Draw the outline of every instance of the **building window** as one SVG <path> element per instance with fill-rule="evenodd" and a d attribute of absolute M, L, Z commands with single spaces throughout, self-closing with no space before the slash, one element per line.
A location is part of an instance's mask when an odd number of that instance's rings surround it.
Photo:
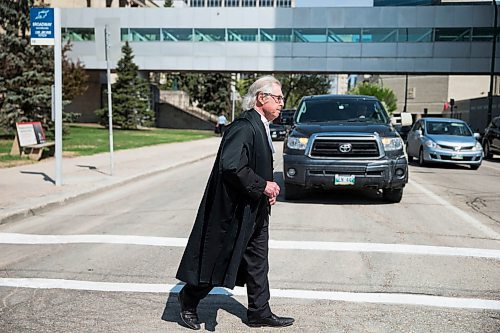
<path fill-rule="evenodd" d="M 470 41 L 471 32 L 471 28 L 436 28 L 435 31 L 435 42 L 450 41 Z"/>
<path fill-rule="evenodd" d="M 62 37 L 65 41 L 69 40 L 70 41 L 78 42 L 89 41 L 94 41 L 95 39 L 95 33 L 93 28 L 66 28 L 64 33 Z"/>
<path fill-rule="evenodd" d="M 256 0 L 243 0 L 242 2 L 242 6 L 245 7 L 256 7 Z"/>
<path fill-rule="evenodd" d="M 195 41 L 204 42 L 223 42 L 226 40 L 225 35 L 225 29 L 195 29 L 194 39 Z"/>
<path fill-rule="evenodd" d="M 261 41 L 270 42 L 291 42 L 292 40 L 292 29 L 261 29 L 260 32 L 260 39 Z"/>
<path fill-rule="evenodd" d="M 291 7 L 291 0 L 276 0 L 276 6 L 279 7 Z"/>
<path fill-rule="evenodd" d="M 261 7 L 273 7 L 274 5 L 274 1 L 272 0 L 260 0 L 259 5 Z"/>
<path fill-rule="evenodd" d="M 131 38 L 129 33 L 129 29 L 127 28 L 121 28 L 121 41 L 123 42 L 127 41 L 131 41 Z"/>
<path fill-rule="evenodd" d="M 493 40 L 493 29 L 491 28 L 473 28 L 472 31 L 472 41 L 478 41 L 489 42 Z"/>
<path fill-rule="evenodd" d="M 238 7 L 239 5 L 240 0 L 225 0 L 225 7 Z"/>
<path fill-rule="evenodd" d="M 163 39 L 165 41 L 172 41 L 176 42 L 181 41 L 192 41 L 193 39 L 193 29 L 162 29 Z"/>
<path fill-rule="evenodd" d="M 221 0 L 208 0 L 208 7 L 221 7 Z"/>
<path fill-rule="evenodd" d="M 253 42 L 258 41 L 258 29 L 227 29 L 227 31 L 228 41 L 233 42 Z"/>
<path fill-rule="evenodd" d="M 296 42 L 326 42 L 327 40 L 327 36 L 326 29 L 294 29 L 294 36 L 293 41 Z"/>
<path fill-rule="evenodd" d="M 328 42 L 354 43 L 356 43 L 360 42 L 361 38 L 361 29 L 359 28 L 331 28 L 333 29 L 328 29 Z"/>
<path fill-rule="evenodd" d="M 205 3 L 205 0 L 191 0 L 191 7 L 204 7 Z"/>
<path fill-rule="evenodd" d="M 432 29 L 428 28 L 401 28 L 403 29 L 398 29 L 398 42 L 432 42 Z"/>
<path fill-rule="evenodd" d="M 372 28 L 362 28 L 362 42 L 397 42 L 397 29 Z"/>
<path fill-rule="evenodd" d="M 130 30 L 131 40 L 135 42 L 161 41 L 160 40 L 160 30 L 158 27 L 157 29 L 151 28 L 131 28 Z"/>

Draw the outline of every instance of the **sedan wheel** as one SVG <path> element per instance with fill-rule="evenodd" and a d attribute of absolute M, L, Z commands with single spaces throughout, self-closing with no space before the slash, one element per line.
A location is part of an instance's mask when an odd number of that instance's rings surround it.
<path fill-rule="evenodd" d="M 423 167 L 424 166 L 426 165 L 426 160 L 425 162 L 424 157 L 423 148 L 420 148 L 418 159 L 419 166 Z"/>

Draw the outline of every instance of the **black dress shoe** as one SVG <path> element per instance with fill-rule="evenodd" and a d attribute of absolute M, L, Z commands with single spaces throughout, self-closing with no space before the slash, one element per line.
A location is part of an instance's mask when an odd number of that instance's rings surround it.
<path fill-rule="evenodd" d="M 284 327 L 289 326 L 293 324 L 294 320 L 293 318 L 283 317 L 279 317 L 273 314 L 271 314 L 271 316 L 265 318 L 250 320 L 248 322 L 248 326 L 253 327 Z"/>
<path fill-rule="evenodd" d="M 201 328 L 196 310 L 189 310 L 184 307 L 181 295 L 181 293 L 178 294 L 178 298 L 180 305 L 181 310 L 180 312 L 180 316 L 182 321 L 186 326 L 187 327 L 194 330 L 198 330 Z"/>

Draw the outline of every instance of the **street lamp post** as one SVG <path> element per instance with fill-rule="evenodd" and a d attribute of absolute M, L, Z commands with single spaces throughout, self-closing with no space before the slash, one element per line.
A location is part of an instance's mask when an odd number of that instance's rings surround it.
<path fill-rule="evenodd" d="M 493 30 L 493 34 L 492 53 L 491 58 L 490 81 L 490 86 L 488 96 L 488 103 L 487 120 L 487 124 L 491 123 L 492 115 L 492 111 L 493 91 L 494 75 L 495 71 L 496 49 L 496 43 L 498 34 L 497 31 L 497 24 L 498 8 L 495 0 L 493 0 L 492 3 L 494 6 L 494 17 Z"/>
<path fill-rule="evenodd" d="M 405 83 L 404 106 L 403 112 L 407 112 L 407 103 L 408 87 L 408 74 L 406 74 L 405 81 Z"/>

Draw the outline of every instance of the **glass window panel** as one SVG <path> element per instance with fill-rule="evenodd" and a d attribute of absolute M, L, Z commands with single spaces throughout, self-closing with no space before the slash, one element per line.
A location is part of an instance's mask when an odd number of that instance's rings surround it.
<path fill-rule="evenodd" d="M 256 0 L 242 0 L 242 6 L 245 7 L 256 7 Z"/>
<path fill-rule="evenodd" d="M 473 28 L 472 33 L 472 41 L 492 41 L 493 39 L 493 29 L 491 28 Z"/>
<path fill-rule="evenodd" d="M 470 41 L 471 29 L 469 28 L 436 28 L 435 31 L 435 40 L 436 42 L 443 41 Z"/>
<path fill-rule="evenodd" d="M 294 37 L 293 41 L 296 42 L 326 42 L 327 38 L 326 29 L 294 29 Z"/>
<path fill-rule="evenodd" d="M 129 33 L 129 29 L 127 28 L 121 28 L 121 41 L 131 41 L 131 38 Z"/>
<path fill-rule="evenodd" d="M 163 39 L 165 41 L 192 41 L 193 39 L 193 30 L 191 29 L 162 29 Z"/>
<path fill-rule="evenodd" d="M 274 42 L 291 42 L 292 40 L 292 29 L 260 29 L 260 39 L 261 41 Z"/>
<path fill-rule="evenodd" d="M 272 3 L 275 1 L 271 0 L 260 0 L 259 5 L 261 7 L 273 7 L 274 4 Z"/>
<path fill-rule="evenodd" d="M 130 31 L 131 36 L 131 40 L 135 42 L 160 41 L 160 30 L 159 28 L 155 29 L 151 28 L 131 28 Z"/>
<path fill-rule="evenodd" d="M 357 28 L 331 28 L 333 29 L 328 29 L 328 42 L 337 42 L 356 43 L 360 42 L 361 34 L 361 29 Z"/>
<path fill-rule="evenodd" d="M 277 7 L 291 7 L 291 0 L 276 0 L 276 3 Z"/>
<path fill-rule="evenodd" d="M 239 0 L 225 0 L 225 6 L 228 7 L 238 7 L 239 5 Z"/>
<path fill-rule="evenodd" d="M 361 42 L 397 42 L 397 29 L 372 28 L 362 28 L 362 37 Z"/>
<path fill-rule="evenodd" d="M 95 33 L 93 28 L 66 28 L 66 31 L 63 37 L 65 39 L 63 40 L 68 40 L 76 42 L 85 41 L 94 41 L 95 39 Z"/>
<path fill-rule="evenodd" d="M 204 2 L 206 1 L 202 0 L 191 0 L 191 7 L 204 7 Z"/>
<path fill-rule="evenodd" d="M 399 29 L 398 32 L 398 42 L 432 42 L 432 29 L 430 28 L 405 28 L 403 29 Z"/>
<path fill-rule="evenodd" d="M 227 31 L 228 41 L 241 42 L 247 42 L 258 41 L 258 29 L 228 29 Z"/>
<path fill-rule="evenodd" d="M 220 7 L 221 5 L 221 0 L 208 0 L 208 7 Z"/>
<path fill-rule="evenodd" d="M 221 41 L 225 41 L 225 29 L 195 29 L 195 41 L 208 42 Z"/>

